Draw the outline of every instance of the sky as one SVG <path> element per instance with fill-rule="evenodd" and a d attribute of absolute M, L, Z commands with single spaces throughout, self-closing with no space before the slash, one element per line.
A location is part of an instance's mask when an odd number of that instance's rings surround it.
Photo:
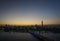
<path fill-rule="evenodd" d="M 42 19 L 45 25 L 46 24 L 60 24 L 60 0 L 0 0 L 0 24 L 7 24 L 20 25 L 30 25 L 37 24 L 41 24 Z"/>

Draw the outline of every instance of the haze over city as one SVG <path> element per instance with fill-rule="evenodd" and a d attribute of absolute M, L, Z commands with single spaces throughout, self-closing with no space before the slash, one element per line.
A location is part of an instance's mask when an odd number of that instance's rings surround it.
<path fill-rule="evenodd" d="M 53 1 L 49 0 L 36 0 L 38 1 L 34 0 L 15 0 L 17 1 L 13 0 L 8 0 L 10 1 L 6 0 L 2 1 L 4 0 L 0 0 L 0 24 L 6 24 L 19 25 L 28 25 L 41 24 L 42 19 L 44 22 L 44 24 L 60 24 L 60 17 L 59 19 L 60 15 L 60 1 L 58 0 L 51 0 Z"/>

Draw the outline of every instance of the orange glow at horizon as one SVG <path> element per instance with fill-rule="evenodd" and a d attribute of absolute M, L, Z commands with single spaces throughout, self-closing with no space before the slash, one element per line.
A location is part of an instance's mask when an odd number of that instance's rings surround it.
<path fill-rule="evenodd" d="M 13 21 L 9 22 L 0 22 L 0 24 L 4 24 L 15 25 L 33 25 L 38 24 L 36 25 L 41 25 L 41 20 L 40 22 L 38 21 Z M 59 22 L 53 21 L 44 21 L 43 25 L 44 23 L 44 25 L 49 24 L 60 24 L 60 20 Z"/>

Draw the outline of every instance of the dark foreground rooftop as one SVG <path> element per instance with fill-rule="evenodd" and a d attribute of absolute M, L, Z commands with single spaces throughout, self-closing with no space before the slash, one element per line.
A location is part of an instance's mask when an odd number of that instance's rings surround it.
<path fill-rule="evenodd" d="M 23 33 L 13 32 L 9 33 L 11 32 L 0 32 L 0 41 L 40 41 L 34 37 L 30 34 L 28 33 Z"/>

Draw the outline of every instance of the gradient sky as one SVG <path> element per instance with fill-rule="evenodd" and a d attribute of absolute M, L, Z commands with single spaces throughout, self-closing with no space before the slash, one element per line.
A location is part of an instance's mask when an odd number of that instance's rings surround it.
<path fill-rule="evenodd" d="M 42 19 L 44 22 L 44 24 L 60 24 L 60 1 L 58 0 L 0 0 L 0 24 L 13 24 L 24 25 L 37 24 L 41 24 Z"/>

